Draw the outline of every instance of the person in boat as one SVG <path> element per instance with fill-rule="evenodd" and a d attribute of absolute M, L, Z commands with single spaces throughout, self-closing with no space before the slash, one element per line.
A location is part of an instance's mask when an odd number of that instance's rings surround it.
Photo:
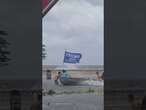
<path fill-rule="evenodd" d="M 104 71 L 101 76 L 101 79 L 104 80 Z"/>
<path fill-rule="evenodd" d="M 67 70 L 62 70 L 62 74 L 63 72 L 65 75 L 66 71 Z"/>
<path fill-rule="evenodd" d="M 61 85 L 60 79 L 61 75 L 61 72 L 59 70 L 58 74 L 58 78 L 57 81 L 58 79 L 58 84 Z"/>
<path fill-rule="evenodd" d="M 99 80 L 100 78 L 98 70 L 96 73 L 97 78 L 95 79 Z"/>
<path fill-rule="evenodd" d="M 69 78 L 70 77 L 66 70 L 62 70 L 62 75 L 61 73 L 60 77 Z"/>
<path fill-rule="evenodd" d="M 54 81 L 56 85 L 59 85 L 59 81 L 61 73 L 62 72 L 58 72 L 55 76 Z"/>
<path fill-rule="evenodd" d="M 63 83 L 63 85 L 68 82 L 71 77 L 67 72 L 66 70 L 62 70 L 62 72 L 60 74 L 60 81 L 62 85 Z"/>

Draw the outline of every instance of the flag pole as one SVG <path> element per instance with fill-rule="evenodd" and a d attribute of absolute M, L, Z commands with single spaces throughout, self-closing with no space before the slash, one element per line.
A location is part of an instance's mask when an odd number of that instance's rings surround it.
<path fill-rule="evenodd" d="M 60 0 L 51 0 L 47 7 L 45 7 L 42 11 L 42 17 L 44 17 L 47 13 L 47 12 L 51 10 L 51 8 Z"/>
<path fill-rule="evenodd" d="M 64 51 L 64 57 L 65 59 L 65 54 L 67 50 L 66 48 Z M 63 63 L 64 65 L 64 61 L 63 59 Z"/>
<path fill-rule="evenodd" d="M 63 68 L 64 70 L 64 65 L 65 63 L 64 62 L 66 49 L 65 48 L 64 53 L 63 64 Z"/>

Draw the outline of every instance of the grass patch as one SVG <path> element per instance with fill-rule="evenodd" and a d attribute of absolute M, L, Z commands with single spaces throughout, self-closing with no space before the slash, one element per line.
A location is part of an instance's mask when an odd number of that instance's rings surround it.
<path fill-rule="evenodd" d="M 95 93 L 95 90 L 90 88 L 85 92 L 88 93 Z"/>
<path fill-rule="evenodd" d="M 49 91 L 43 92 L 43 96 L 48 95 L 60 95 L 67 94 L 65 95 L 76 94 L 82 94 L 93 93 L 99 95 L 97 96 L 105 94 L 102 92 L 104 91 L 99 91 L 95 89 L 89 88 L 85 88 L 87 89 L 82 89 L 75 91 L 59 91 L 61 92 L 50 89 Z"/>
<path fill-rule="evenodd" d="M 53 95 L 57 93 L 55 91 L 51 89 L 52 90 L 50 90 L 46 93 L 49 95 Z"/>

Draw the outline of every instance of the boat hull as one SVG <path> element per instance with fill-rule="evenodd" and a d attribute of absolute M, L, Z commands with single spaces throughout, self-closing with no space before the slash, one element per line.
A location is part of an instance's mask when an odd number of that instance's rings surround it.
<path fill-rule="evenodd" d="M 82 84 L 80 83 L 84 80 L 82 79 L 77 78 L 79 79 L 76 78 L 69 78 L 65 79 L 61 78 L 60 81 L 63 85 L 75 85 Z"/>

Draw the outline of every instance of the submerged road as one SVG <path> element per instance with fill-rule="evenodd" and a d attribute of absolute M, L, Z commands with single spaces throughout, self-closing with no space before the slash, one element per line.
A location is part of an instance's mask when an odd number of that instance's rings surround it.
<path fill-rule="evenodd" d="M 104 109 L 103 100 L 103 96 L 99 96 L 95 94 L 73 94 L 69 95 L 62 95 L 48 96 L 44 96 L 43 99 L 43 110 L 102 110 Z"/>

